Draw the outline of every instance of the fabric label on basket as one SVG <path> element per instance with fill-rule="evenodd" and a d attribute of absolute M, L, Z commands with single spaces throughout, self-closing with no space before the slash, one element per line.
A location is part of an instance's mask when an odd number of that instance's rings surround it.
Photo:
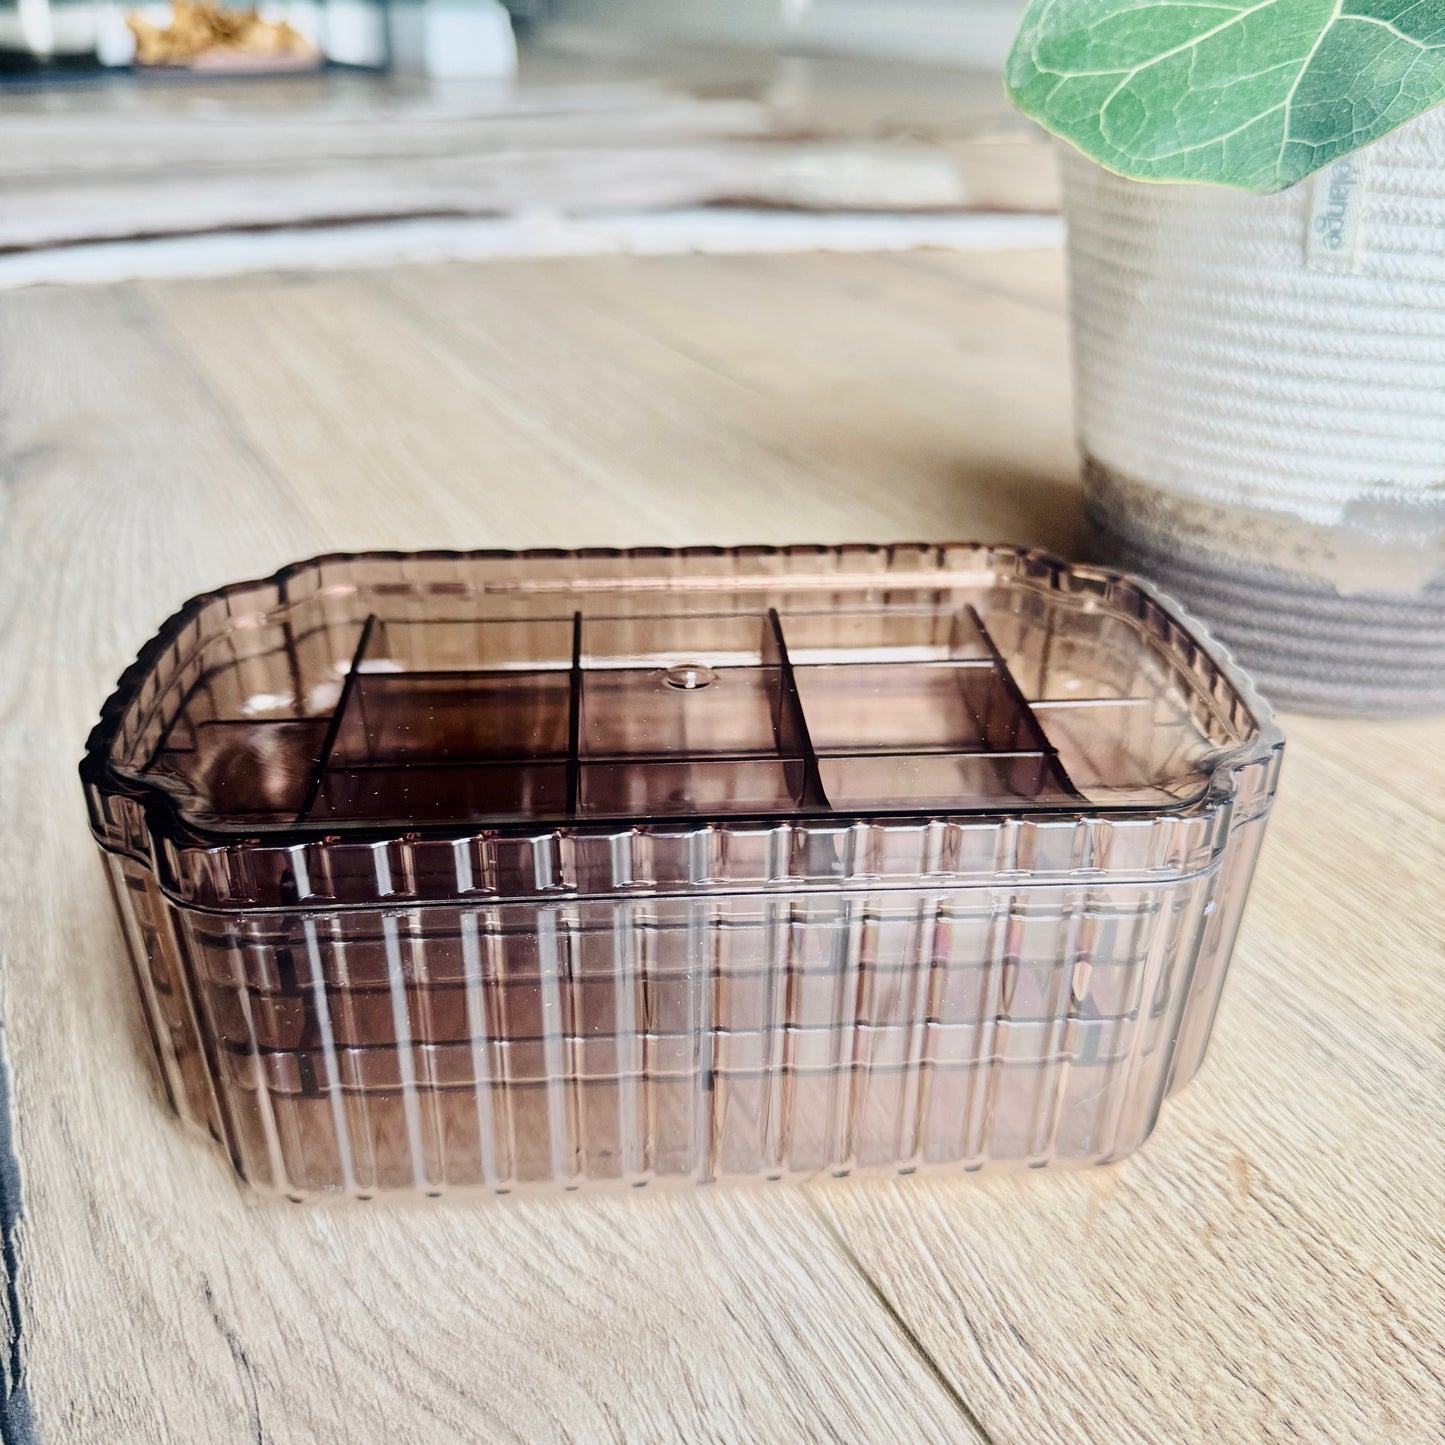
<path fill-rule="evenodd" d="M 1308 225 L 1305 241 L 1305 263 L 1307 269 L 1338 274 L 1348 274 L 1358 269 L 1360 260 L 1360 218 L 1368 182 L 1368 160 L 1362 152 L 1344 158 L 1323 169 L 1313 179 Z"/>

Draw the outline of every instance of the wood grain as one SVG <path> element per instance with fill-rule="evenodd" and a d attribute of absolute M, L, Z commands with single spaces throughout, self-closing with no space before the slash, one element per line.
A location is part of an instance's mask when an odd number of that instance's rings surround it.
<path fill-rule="evenodd" d="M 790 267 L 747 258 L 631 258 L 500 267 L 480 286 L 476 268 L 462 265 L 293 284 L 265 277 L 239 285 L 162 286 L 145 292 L 256 450 L 278 475 L 305 476 L 346 546 L 413 545 L 445 535 L 455 545 L 483 545 L 500 536 L 583 537 L 606 544 L 747 541 L 765 524 L 775 534 L 831 540 L 965 533 L 1069 547 L 1079 540 L 1080 503 L 1071 456 L 1067 381 L 1059 366 L 1064 324 L 993 296 L 931 281 L 883 261 L 839 256 L 809 258 L 807 288 L 796 286 Z M 414 494 L 397 534 L 397 490 Z"/>
<path fill-rule="evenodd" d="M 21 1242 L 21 1347 L 42 1432 L 67 1442 L 706 1440 L 1436 1440 L 1445 1414 L 1441 1259 L 1445 1002 L 1441 729 L 1309 723 L 1298 730 L 1211 1059 L 1135 1161 L 1088 1174 L 523 1201 L 480 1208 L 312 1210 L 250 1203 L 213 1147 L 180 1131 L 159 1102 L 143 1056 L 136 1008 L 73 770 L 101 698 L 144 637 L 187 594 L 329 548 L 996 536 L 1073 548 L 1080 541 L 1057 256 L 618 260 L 420 268 L 375 274 L 22 292 L 0 298 L 0 409 L 0 791 L 11 823 L 0 839 L 0 956 L 27 1216 Z"/>

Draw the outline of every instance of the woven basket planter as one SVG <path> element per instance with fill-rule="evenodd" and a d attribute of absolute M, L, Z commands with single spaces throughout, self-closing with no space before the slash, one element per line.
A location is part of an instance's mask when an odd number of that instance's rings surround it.
<path fill-rule="evenodd" d="M 1286 192 L 1260 197 L 1201 186 L 1150 185 L 1119 179 L 1071 152 L 1065 158 L 1078 419 L 1091 524 L 1100 553 L 1158 580 L 1201 613 L 1280 704 L 1321 712 L 1371 714 L 1445 709 L 1445 110 L 1440 108 Z"/>

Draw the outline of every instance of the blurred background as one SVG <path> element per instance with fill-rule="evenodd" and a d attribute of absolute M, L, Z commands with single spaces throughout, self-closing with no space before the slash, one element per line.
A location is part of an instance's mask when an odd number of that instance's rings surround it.
<path fill-rule="evenodd" d="M 0 285 L 245 269 L 233 246 L 74 254 L 95 243 L 289 231 L 248 250 L 248 264 L 274 266 L 471 255 L 680 250 L 876 249 L 1056 243 L 1057 192 L 1052 156 L 1035 131 L 1006 106 L 998 76 L 1023 0 L 745 0 L 726 7 L 690 0 L 310 0 L 246 7 L 205 0 L 131 4 L 115 0 L 0 0 L 0 189 Z M 1036 218 L 983 227 L 985 216 Z"/>
<path fill-rule="evenodd" d="M 742 0 L 722 6 L 702 0 L 449 0 L 441 5 L 422 0 L 280 0 L 258 7 L 264 23 L 294 27 L 326 64 L 382 68 L 412 61 L 405 32 L 416 24 L 415 11 L 447 16 L 458 26 L 465 11 L 478 15 L 500 11 L 527 41 L 579 40 L 598 30 L 636 42 L 667 40 L 810 49 L 985 68 L 997 66 L 1005 53 L 1022 7 L 1018 0 Z M 123 68 L 133 60 L 119 34 L 130 16 L 139 14 L 151 23 L 164 24 L 172 9 L 167 3 L 130 5 L 109 0 L 5 0 L 0 6 L 0 41 L 7 71 L 61 69 L 77 73 L 99 66 Z M 219 6 L 236 13 L 252 7 Z"/>

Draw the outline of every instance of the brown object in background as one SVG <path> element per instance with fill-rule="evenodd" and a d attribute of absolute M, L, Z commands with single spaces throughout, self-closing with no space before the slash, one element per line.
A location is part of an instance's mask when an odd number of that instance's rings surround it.
<path fill-rule="evenodd" d="M 171 23 L 162 29 L 134 11 L 125 22 L 136 38 L 136 63 L 141 66 L 191 66 L 210 69 L 243 68 L 255 64 L 295 66 L 320 64 L 320 53 L 289 23 L 263 21 L 255 9 L 241 11 L 227 10 L 209 0 L 174 0 Z"/>

